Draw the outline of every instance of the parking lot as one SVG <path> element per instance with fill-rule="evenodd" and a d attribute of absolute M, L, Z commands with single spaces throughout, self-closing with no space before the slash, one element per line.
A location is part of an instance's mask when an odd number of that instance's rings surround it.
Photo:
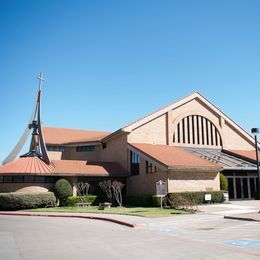
<path fill-rule="evenodd" d="M 128 217 L 128 221 L 132 220 L 139 224 L 135 229 L 116 224 L 102 221 L 82 219 L 60 218 L 8 216 L 0 216 L 0 259 L 99 259 L 103 258 L 110 259 L 186 259 L 191 257 L 195 259 L 229 259 L 233 257 L 237 259 L 258 259 L 260 256 L 260 223 L 235 220 L 225 219 L 221 215 L 203 213 L 194 215 L 178 215 L 169 218 L 148 220 L 136 217 Z"/>

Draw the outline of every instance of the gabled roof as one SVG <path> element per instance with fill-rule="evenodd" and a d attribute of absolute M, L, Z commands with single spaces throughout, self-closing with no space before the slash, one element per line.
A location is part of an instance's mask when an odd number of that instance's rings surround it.
<path fill-rule="evenodd" d="M 70 129 L 64 128 L 44 127 L 43 126 L 44 139 L 46 144 L 61 145 L 72 143 L 90 142 L 94 142 L 99 141 L 106 136 L 110 134 L 109 132 L 103 132 L 87 130 Z"/>
<path fill-rule="evenodd" d="M 139 127 L 161 116 L 169 111 L 170 111 L 179 107 L 195 99 L 199 100 L 207 106 L 213 111 L 220 116 L 242 135 L 243 135 L 245 139 L 246 139 L 253 144 L 254 144 L 254 138 L 225 114 L 207 99 L 202 95 L 198 92 L 195 92 L 183 98 L 163 107 L 151 113 L 146 116 L 131 123 L 125 126 L 113 133 L 105 137 L 104 140 L 108 140 L 111 136 L 111 138 L 116 134 L 117 134 L 121 132 L 130 132 Z"/>
<path fill-rule="evenodd" d="M 183 170 L 189 170 L 194 169 L 208 171 L 213 171 L 217 172 L 221 170 L 221 167 L 216 164 L 209 161 L 203 159 L 187 151 L 185 151 L 181 148 L 172 146 L 164 145 L 158 145 L 139 143 L 131 143 L 130 146 L 145 155 L 149 157 L 163 165 L 168 169 Z"/>

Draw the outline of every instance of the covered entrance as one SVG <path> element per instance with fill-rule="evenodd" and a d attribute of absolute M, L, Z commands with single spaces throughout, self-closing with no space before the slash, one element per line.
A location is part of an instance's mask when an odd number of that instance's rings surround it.
<path fill-rule="evenodd" d="M 192 148 L 184 148 L 187 150 L 199 156 L 204 159 L 206 159 L 219 165 L 223 168 L 222 173 L 226 176 L 228 180 L 228 184 L 229 198 L 232 199 L 255 199 L 256 193 L 257 175 L 256 170 L 256 165 L 250 162 L 245 160 L 229 154 L 219 149 Z"/>
<path fill-rule="evenodd" d="M 237 172 L 233 172 L 229 173 L 225 172 L 224 173 L 228 180 L 228 184 L 229 198 L 232 199 L 255 199 L 256 191 L 256 187 L 257 179 L 256 174 L 248 172 L 244 176 L 242 172 L 242 175 L 239 171 Z"/>

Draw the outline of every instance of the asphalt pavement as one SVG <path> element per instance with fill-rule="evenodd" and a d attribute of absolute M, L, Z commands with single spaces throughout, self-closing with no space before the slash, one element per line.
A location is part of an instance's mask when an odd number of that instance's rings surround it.
<path fill-rule="evenodd" d="M 36 217 L 18 216 L 0 216 L 0 259 L 14 260 L 19 259 L 51 259 L 110 259 L 186 259 L 190 258 L 197 259 L 229 259 L 233 257 L 237 259 L 260 259 L 260 223 L 258 222 L 224 219 L 225 212 L 233 211 L 234 214 L 243 210 L 257 210 L 258 205 L 233 204 L 203 206 L 198 214 L 190 215 L 175 215 L 171 217 L 158 218 L 154 219 L 130 216 L 109 215 L 106 217 L 112 217 L 123 221 L 127 221 L 137 224 L 136 229 L 114 223 L 88 219 Z"/>

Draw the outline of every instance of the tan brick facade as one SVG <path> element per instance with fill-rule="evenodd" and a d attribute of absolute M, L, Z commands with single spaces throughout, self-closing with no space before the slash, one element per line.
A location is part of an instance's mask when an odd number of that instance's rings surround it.
<path fill-rule="evenodd" d="M 63 152 L 48 152 L 51 160 L 79 160 L 91 162 L 117 162 L 124 170 L 128 171 L 127 186 L 127 194 L 155 194 L 155 183 L 159 180 L 163 180 L 167 182 L 169 192 L 198 191 L 216 191 L 220 189 L 219 178 L 219 173 L 216 171 L 203 171 L 183 169 L 182 171 L 168 169 L 166 165 L 161 164 L 152 158 L 151 161 L 157 165 L 157 172 L 146 174 L 146 160 L 149 160 L 149 154 L 139 154 L 140 158 L 140 174 L 136 176 L 130 176 L 130 156 L 128 144 L 140 143 L 156 145 L 178 146 L 182 147 L 187 146 L 201 148 L 201 147 L 214 148 L 229 150 L 254 150 L 254 142 L 253 138 L 213 105 L 198 93 L 195 93 L 183 99 L 163 108 L 105 137 L 92 143 L 71 143 L 64 145 L 65 149 Z M 29 190 L 44 189 L 48 190 L 51 186 L 47 184 L 39 185 L 40 189 L 37 185 L 23 184 L 8 184 L 0 183 L 0 192 L 22 190 L 27 185 Z M 77 152 L 75 147 L 81 145 L 95 145 L 95 151 L 83 152 Z M 76 195 L 75 183 L 78 177 L 72 177 L 67 179 L 73 184 L 73 194 Z M 177 142 L 173 137 L 176 136 L 177 130 L 180 138 Z M 207 143 L 204 139 L 207 132 Z M 201 141 L 203 138 L 203 145 Z"/>
<path fill-rule="evenodd" d="M 145 160 L 141 158 L 140 163 L 140 174 L 136 176 L 132 176 L 128 177 L 127 182 L 127 192 L 129 195 L 140 194 L 156 194 L 156 181 L 162 180 L 166 182 L 168 188 L 168 192 L 174 192 L 197 191 L 216 191 L 220 190 L 219 173 L 205 172 L 189 172 L 161 171 L 160 168 L 157 172 L 151 173 L 146 173 Z"/>

